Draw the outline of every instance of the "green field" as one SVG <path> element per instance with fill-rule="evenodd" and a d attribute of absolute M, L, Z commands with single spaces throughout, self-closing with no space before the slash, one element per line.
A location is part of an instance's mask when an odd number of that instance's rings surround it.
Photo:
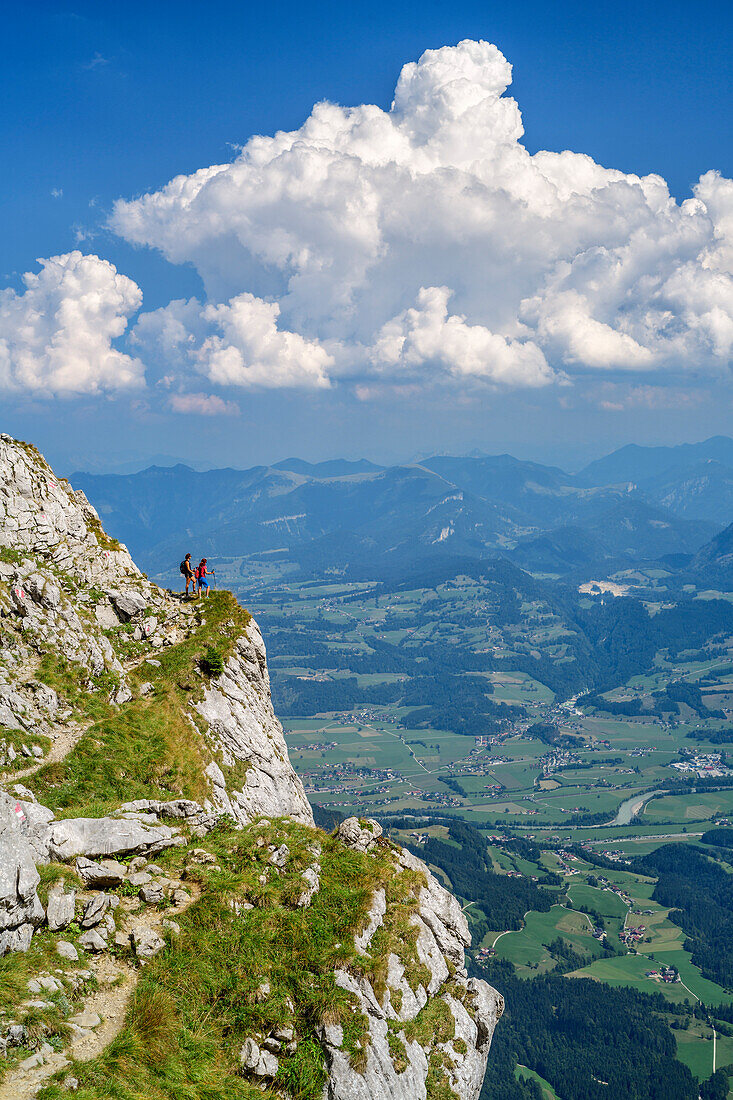
<path fill-rule="evenodd" d="M 602 953 L 602 948 L 592 936 L 592 925 L 588 917 L 558 904 L 545 913 L 531 912 L 526 915 L 524 927 L 520 930 L 507 932 L 495 938 L 493 944 L 497 957 L 508 960 L 516 966 L 520 974 L 528 976 L 530 971 L 544 972 L 554 967 L 555 962 L 545 946 L 560 936 L 577 952 L 593 957 Z"/>
<path fill-rule="evenodd" d="M 692 1021 L 688 1030 L 675 1031 L 677 1046 L 677 1057 L 689 1067 L 694 1076 L 701 1080 L 709 1076 L 712 1071 L 712 1029 L 699 1021 Z M 716 1068 L 733 1063 L 733 1038 L 718 1035 L 716 1047 Z"/>
<path fill-rule="evenodd" d="M 733 789 L 716 792 L 707 792 L 703 793 L 667 796 L 649 801 L 644 809 L 644 822 L 657 823 L 663 821 L 679 823 L 684 826 L 698 822 L 705 824 L 717 816 L 728 816 L 733 814 Z"/>
<path fill-rule="evenodd" d="M 618 896 L 609 890 L 601 889 L 580 883 L 574 883 L 568 887 L 568 898 L 574 907 L 584 906 L 604 916 L 613 917 L 624 919 L 629 909 Z"/>
<path fill-rule="evenodd" d="M 517 1065 L 515 1072 L 515 1076 L 519 1079 L 526 1079 L 535 1081 L 540 1088 L 543 1100 L 558 1100 L 557 1094 L 550 1084 L 535 1071 L 523 1065 Z"/>

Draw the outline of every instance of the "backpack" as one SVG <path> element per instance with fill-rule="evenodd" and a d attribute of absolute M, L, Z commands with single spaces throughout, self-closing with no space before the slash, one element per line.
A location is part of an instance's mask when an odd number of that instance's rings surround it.
<path fill-rule="evenodd" d="M 197 579 L 203 579 L 206 575 L 206 567 L 203 565 L 199 565 L 196 571 L 196 575 Z"/>
<path fill-rule="evenodd" d="M 184 560 L 180 564 L 180 571 L 184 576 L 187 575 L 188 570 L 187 569 L 187 564 Z"/>

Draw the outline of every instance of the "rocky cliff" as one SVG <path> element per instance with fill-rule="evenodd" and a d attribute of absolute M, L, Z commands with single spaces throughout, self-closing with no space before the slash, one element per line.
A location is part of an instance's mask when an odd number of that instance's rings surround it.
<path fill-rule="evenodd" d="M 272 708 L 264 644 L 255 622 L 226 591 L 192 603 L 156 587 L 136 568 L 125 547 L 108 537 L 88 500 L 53 472 L 34 448 L 0 434 L 0 949 L 6 969 L 0 988 L 0 1100 L 58 1096 L 71 1087 L 80 1098 L 273 1097 L 387 1100 L 476 1100 L 502 998 L 485 983 L 469 978 L 463 964 L 469 929 L 459 905 L 418 860 L 385 840 L 377 824 L 350 819 L 330 837 L 317 829 Z"/>

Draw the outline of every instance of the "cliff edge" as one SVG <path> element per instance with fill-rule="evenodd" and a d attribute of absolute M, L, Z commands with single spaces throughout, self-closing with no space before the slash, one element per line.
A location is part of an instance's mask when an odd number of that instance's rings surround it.
<path fill-rule="evenodd" d="M 6 970 L 0 993 L 0 1100 L 62 1096 L 71 1088 L 80 1098 L 287 1097 L 299 1100 L 477 1100 L 502 1000 L 489 985 L 467 977 L 463 953 L 470 940 L 462 908 L 420 861 L 383 837 L 377 823 L 349 819 L 330 837 L 316 828 L 303 788 L 289 761 L 281 726 L 273 713 L 264 643 L 256 623 L 227 591 L 190 604 L 148 582 L 123 546 L 107 535 L 87 499 L 54 473 L 35 448 L 0 434 L 0 949 Z"/>

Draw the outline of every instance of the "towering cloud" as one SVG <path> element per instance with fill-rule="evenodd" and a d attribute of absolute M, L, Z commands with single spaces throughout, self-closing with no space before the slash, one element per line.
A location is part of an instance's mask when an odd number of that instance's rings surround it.
<path fill-rule="evenodd" d="M 727 374 L 733 345 L 733 182 L 708 171 L 683 203 L 676 203 L 659 175 L 641 177 L 602 167 L 585 154 L 526 151 L 520 109 L 507 94 L 512 68 L 495 45 L 466 41 L 432 51 L 402 68 L 391 109 L 318 103 L 299 130 L 250 138 L 233 161 L 177 177 L 159 191 L 116 204 L 109 224 L 127 241 L 157 249 L 173 264 L 193 264 L 203 279 L 203 300 L 176 301 L 138 319 L 130 345 L 159 372 L 167 392 L 201 394 L 202 386 L 222 390 L 352 385 L 359 394 L 390 386 L 537 387 L 591 373 L 674 376 L 680 386 L 687 374 Z M 26 293 L 0 296 L 0 383 L 49 392 L 95 392 L 139 383 L 142 363 L 112 346 L 141 302 L 139 289 L 102 259 L 77 253 L 42 261 L 42 273 L 26 277 Z"/>
<path fill-rule="evenodd" d="M 192 350 L 191 357 L 215 381 L 232 385 L 320 384 L 339 375 L 404 375 L 406 368 L 425 378 L 535 386 L 577 371 L 721 370 L 728 366 L 733 338 L 733 183 L 710 172 L 699 181 L 693 197 L 678 205 L 659 176 L 638 177 L 602 167 L 583 154 L 526 151 L 519 107 L 506 93 L 512 68 L 494 45 L 466 40 L 457 46 L 428 51 L 401 71 L 391 109 L 318 103 L 299 131 L 251 138 L 234 161 L 175 178 L 160 191 L 115 206 L 111 225 L 129 241 L 157 248 L 173 263 L 194 263 L 204 280 L 209 302 L 201 307 L 205 320 L 217 319 L 225 331 Z"/>

